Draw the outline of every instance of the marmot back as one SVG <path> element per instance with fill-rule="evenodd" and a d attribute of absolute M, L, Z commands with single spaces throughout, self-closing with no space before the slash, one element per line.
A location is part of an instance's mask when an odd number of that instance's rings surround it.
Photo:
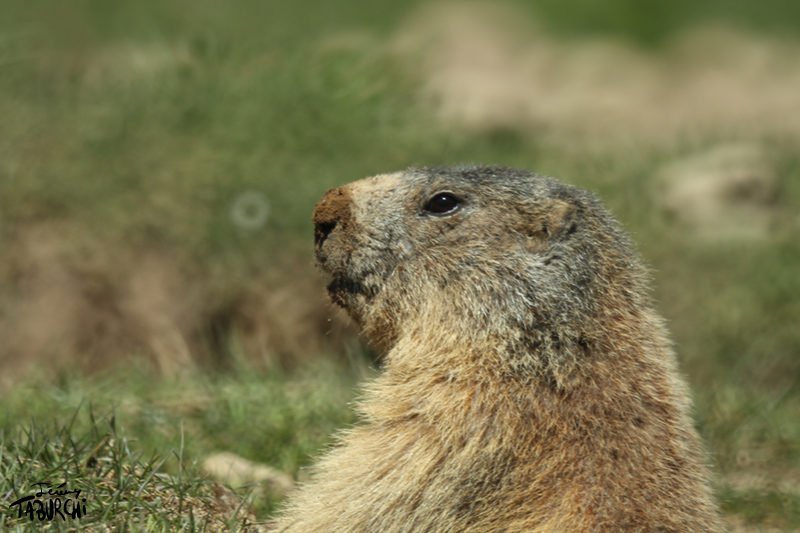
<path fill-rule="evenodd" d="M 296 532 L 716 532 L 724 530 L 708 484 L 709 473 L 689 413 L 689 401 L 661 320 L 652 308 L 647 289 L 648 277 L 618 224 L 591 194 L 549 178 L 514 169 L 475 166 L 451 168 L 421 168 L 361 180 L 327 192 L 314 211 L 316 253 L 319 266 L 333 277 L 328 292 L 362 327 L 369 340 L 386 352 L 384 373 L 368 386 L 360 406 L 361 424 L 341 434 L 340 441 L 318 464 L 313 479 L 292 496 L 277 523 L 277 530 Z"/>

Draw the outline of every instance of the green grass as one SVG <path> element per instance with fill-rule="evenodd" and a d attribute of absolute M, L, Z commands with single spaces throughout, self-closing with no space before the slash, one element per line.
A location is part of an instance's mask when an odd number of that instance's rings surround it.
<path fill-rule="evenodd" d="M 796 531 L 800 526 L 800 497 L 795 494 L 789 494 L 777 491 L 752 491 L 741 493 L 732 491 L 723 493 L 724 509 L 733 510 L 744 518 L 745 523 L 752 524 L 759 524 L 789 531 Z M 786 517 L 783 519 L 776 519 L 776 517 Z"/>
<path fill-rule="evenodd" d="M 545 132 L 504 129 L 474 133 L 440 123 L 420 100 L 417 74 L 385 48 L 385 40 L 421 2 L 237 2 L 234 7 L 206 1 L 188 5 L 150 1 L 52 3 L 6 0 L 0 12 L 0 322 L 13 324 L 24 302 L 32 268 L 18 259 L 26 231 L 43 227 L 54 233 L 65 250 L 64 264 L 99 284 L 98 294 L 116 291 L 117 263 L 144 250 L 155 250 L 180 264 L 210 315 L 218 302 L 233 302 L 273 269 L 310 259 L 312 206 L 326 189 L 371 174 L 413 166 L 481 162 L 532 169 L 595 190 L 630 230 L 654 273 L 659 308 L 668 319 L 682 366 L 696 397 L 696 418 L 714 461 L 724 512 L 754 527 L 800 528 L 800 275 L 800 152 L 794 140 L 768 137 L 740 139 L 718 131 L 656 147 L 640 146 L 599 152 L 550 142 Z M 273 366 L 258 372 L 234 361 L 221 376 L 196 370 L 175 379 L 153 378 L 147 367 L 112 351 L 106 358 L 128 361 L 126 373 L 47 372 L 47 359 L 40 363 L 40 376 L 16 382 L 1 396 L 0 528 L 25 530 L 26 526 L 4 510 L 36 481 L 68 479 L 92 495 L 92 511 L 78 528 L 235 529 L 245 522 L 247 508 L 264 520 L 279 502 L 255 498 L 229 524 L 220 524 L 202 513 L 213 506 L 214 485 L 199 474 L 197 465 L 207 454 L 225 449 L 296 476 L 330 440 L 331 432 L 354 422 L 348 406 L 365 365 L 331 353 L 288 372 Z M 755 141 L 776 153 L 778 228 L 760 242 L 702 242 L 658 208 L 652 176 L 664 164 L 721 142 Z M 601 34 L 656 48 L 678 31 L 711 20 L 725 20 L 748 29 L 797 39 L 800 35 L 797 2 L 627 2 L 519 2 L 514 3 L 538 15 L 548 32 L 578 41 Z M 232 214 L 238 199 L 255 194 L 270 205 L 265 224 L 241 225 Z M 744 475 L 776 481 L 764 484 L 737 482 Z M 19 354 L 0 344 L 0 360 Z"/>
<path fill-rule="evenodd" d="M 183 447 L 171 450 L 162 458 L 154 454 L 148 458 L 117 428 L 116 417 L 113 411 L 98 418 L 90 407 L 76 410 L 65 426 L 53 421 L 40 425 L 34 420 L 29 424 L 8 426 L 2 430 L 2 460 L 0 466 L 5 513 L 0 519 L 0 526 L 5 531 L 23 531 L 48 525 L 60 530 L 70 526 L 78 530 L 101 527 L 123 530 L 137 526 L 152 530 L 186 529 L 196 531 L 219 525 L 243 525 L 247 518 L 233 513 L 227 520 L 211 516 L 210 483 L 199 477 L 194 464 L 183 464 Z M 49 516 L 43 514 L 37 500 L 47 506 L 51 500 L 61 501 L 62 514 L 51 511 Z M 161 471 L 165 461 L 171 458 L 177 461 L 176 475 L 171 476 Z M 82 433 L 74 426 L 78 416 L 85 416 L 91 425 Z M 50 499 L 47 492 L 60 489 L 74 494 Z M 23 500 L 33 495 L 37 499 L 29 503 Z M 242 502 L 246 512 L 248 503 Z"/>
<path fill-rule="evenodd" d="M 771 0 L 756 3 L 743 0 L 713 0 L 702 2 L 657 0 L 644 3 L 633 0 L 614 0 L 602 3 L 585 0 L 570 3 L 569 9 L 565 9 L 564 4 L 553 0 L 541 0 L 537 2 L 523 2 L 535 6 L 549 24 L 561 32 L 576 37 L 583 37 L 587 35 L 612 35 L 628 39 L 646 46 L 658 46 L 676 32 L 689 26 L 709 22 L 721 22 L 768 33 L 796 36 L 800 33 L 800 9 L 797 4 L 787 0 Z"/>
<path fill-rule="evenodd" d="M 89 528 L 112 525 L 116 528 L 143 527 L 147 530 L 201 530 L 236 529 L 257 515 L 263 520 L 275 507 L 275 499 L 248 497 L 248 487 L 233 487 L 241 499 L 241 508 L 218 515 L 213 483 L 198 469 L 204 458 L 223 449 L 296 475 L 329 441 L 333 429 L 346 426 L 354 421 L 346 404 L 352 399 L 356 377 L 367 371 L 362 362 L 348 370 L 321 360 L 287 376 L 277 371 L 259 377 L 247 368 L 216 376 L 196 375 L 177 380 L 154 380 L 146 367 L 89 379 L 73 376 L 57 386 L 33 379 L 18 386 L 5 404 L 0 432 L 0 496 L 3 508 L 0 524 L 4 531 L 30 524 L 29 518 L 7 511 L 12 502 L 31 493 L 32 484 L 42 481 L 57 485 L 66 480 L 68 489 L 82 489 L 88 513 L 70 525 Z"/>

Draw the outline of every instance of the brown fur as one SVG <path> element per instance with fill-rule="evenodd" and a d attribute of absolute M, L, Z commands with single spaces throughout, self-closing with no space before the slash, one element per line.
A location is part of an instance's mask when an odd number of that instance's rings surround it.
<path fill-rule="evenodd" d="M 689 413 L 689 401 L 663 326 L 648 298 L 647 277 L 622 230 L 593 196 L 573 187 L 523 171 L 489 166 L 412 170 L 369 178 L 327 192 L 314 211 L 318 264 L 333 277 L 330 294 L 361 325 L 368 338 L 386 351 L 385 372 L 369 386 L 359 408 L 363 423 L 341 435 L 339 444 L 318 463 L 313 479 L 292 496 L 276 525 L 280 532 L 715 532 L 723 530 L 708 484 L 709 473 Z M 459 206 L 450 213 L 436 214 L 425 208 L 431 198 L 442 191 L 454 194 Z"/>

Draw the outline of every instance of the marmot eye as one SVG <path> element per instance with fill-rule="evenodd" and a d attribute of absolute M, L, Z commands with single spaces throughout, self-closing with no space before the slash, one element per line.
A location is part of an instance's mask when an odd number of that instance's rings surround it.
<path fill-rule="evenodd" d="M 442 192 L 434 195 L 427 203 L 424 207 L 424 211 L 435 214 L 447 214 L 456 210 L 459 205 L 459 201 L 453 193 L 446 192 Z"/>

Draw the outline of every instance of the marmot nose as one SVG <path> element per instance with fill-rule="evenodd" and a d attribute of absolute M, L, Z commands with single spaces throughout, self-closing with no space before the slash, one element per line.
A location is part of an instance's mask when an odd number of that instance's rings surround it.
<path fill-rule="evenodd" d="M 344 187 L 328 190 L 315 207 L 312 220 L 315 226 L 315 248 L 319 251 L 323 243 L 333 231 L 338 226 L 345 228 L 349 225 L 351 214 L 350 208 L 351 204 L 350 196 Z"/>

